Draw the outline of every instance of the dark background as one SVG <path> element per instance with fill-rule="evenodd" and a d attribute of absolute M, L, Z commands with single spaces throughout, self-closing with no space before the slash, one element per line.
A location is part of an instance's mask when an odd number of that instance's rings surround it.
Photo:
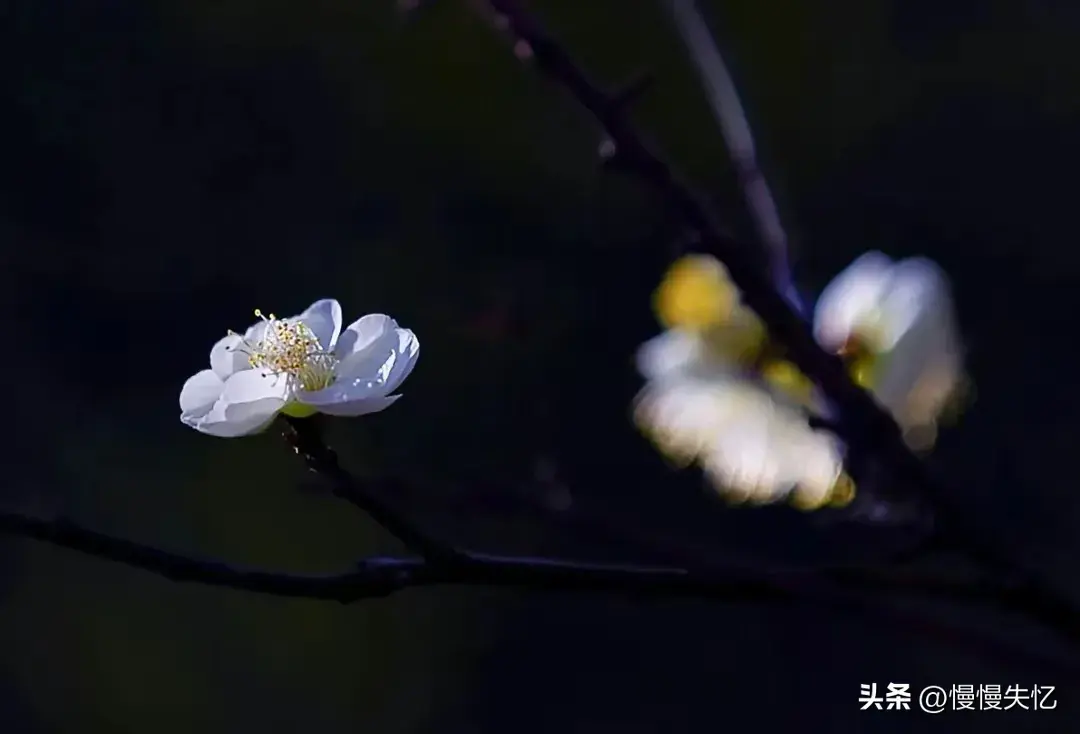
<path fill-rule="evenodd" d="M 635 347 L 656 331 L 648 300 L 677 239 L 668 217 L 638 185 L 597 172 L 598 131 L 573 102 L 509 53 L 503 40 L 459 2 L 440 2 L 407 24 L 388 2 L 221 0 L 78 2 L 15 0 L 0 9 L 0 296 L 6 303 L 4 493 L 11 504 L 41 513 L 61 510 L 93 527 L 178 550 L 296 571 L 327 571 L 394 545 L 364 518 L 316 491 L 274 434 L 228 442 L 199 435 L 177 422 L 179 388 L 226 329 L 247 327 L 253 307 L 290 315 L 321 296 L 339 297 L 347 318 L 384 311 L 420 334 L 424 355 L 393 411 L 334 426 L 334 443 L 350 466 L 435 477 L 440 487 L 397 499 L 442 535 L 477 549 L 633 559 L 634 551 L 528 511 L 508 517 L 470 495 L 481 484 L 529 502 L 601 508 L 712 557 L 747 556 L 811 563 L 827 554 L 865 558 L 880 551 L 875 534 L 840 543 L 847 531 L 784 509 L 728 511 L 691 474 L 672 474 L 628 422 Z M 0 732 L 484 732 L 911 731 L 1075 731 L 1078 686 L 831 611 L 459 590 L 420 590 L 350 608 L 184 586 L 38 544 L 1 541 Z M 1075 438 L 1080 405 L 1073 340 L 1080 263 L 1075 242 L 1080 9 L 1052 0 L 805 2 L 708 2 L 792 237 L 799 284 L 812 292 L 862 250 L 934 256 L 953 277 L 980 400 L 935 456 L 936 468 L 984 529 L 1023 561 L 1079 594 Z M 660 81 L 636 110 L 639 123 L 740 231 L 748 231 L 724 148 L 692 69 L 658 3 L 641 0 L 548 1 L 533 5 L 590 72 L 612 84 L 645 67 Z M 860 682 L 931 684 L 1058 685 L 1057 712 L 858 712 Z M 1039 644 L 1021 622 L 965 611 L 960 618 Z"/>

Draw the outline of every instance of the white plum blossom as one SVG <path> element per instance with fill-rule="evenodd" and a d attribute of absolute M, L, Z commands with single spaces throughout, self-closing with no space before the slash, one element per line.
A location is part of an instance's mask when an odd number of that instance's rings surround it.
<path fill-rule="evenodd" d="M 820 406 L 811 383 L 769 343 L 761 321 L 741 303 L 741 296 L 722 265 L 710 256 L 694 255 L 675 262 L 654 297 L 658 318 L 668 329 L 644 344 L 637 354 L 637 367 L 647 382 L 635 399 L 634 415 L 637 425 L 662 453 L 681 464 L 697 464 L 718 494 L 734 502 L 765 504 L 786 500 L 803 509 L 845 504 L 854 497 L 854 486 L 844 467 L 845 445 L 831 433 L 809 426 L 809 413 Z"/>
<path fill-rule="evenodd" d="M 180 394 L 181 422 L 201 432 L 220 437 L 236 437 L 256 433 L 266 428 L 279 413 L 302 418 L 318 412 L 338 416 L 354 417 L 384 410 L 402 396 L 393 393 L 412 371 L 418 358 L 419 342 L 412 330 L 400 328 L 395 320 L 383 314 L 367 314 L 342 330 L 342 310 L 337 300 L 321 299 L 297 316 L 281 319 L 254 311 L 259 320 L 242 335 L 230 332 L 213 346 L 210 353 L 210 367 L 187 379 Z"/>
<path fill-rule="evenodd" d="M 641 430 L 667 457 L 684 464 L 697 463 L 717 493 L 731 501 L 765 504 L 786 500 L 803 509 L 813 509 L 829 504 L 842 504 L 852 498 L 854 487 L 844 469 L 844 445 L 833 434 L 810 427 L 806 413 L 764 383 L 696 360 L 692 353 L 703 354 L 704 350 L 687 349 L 691 338 L 682 332 L 649 341 L 642 360 L 650 378 L 635 400 L 634 417 Z M 670 371 L 659 371 L 662 364 Z"/>
<path fill-rule="evenodd" d="M 858 258 L 825 287 L 815 307 L 814 334 L 821 347 L 847 357 L 854 380 L 872 393 L 879 403 L 889 411 L 905 433 L 905 438 L 913 448 L 928 449 L 934 444 L 938 419 L 955 409 L 969 387 L 963 366 L 963 349 L 957 326 L 948 279 L 938 266 L 926 258 L 909 258 L 895 262 L 880 252 L 869 252 Z"/>

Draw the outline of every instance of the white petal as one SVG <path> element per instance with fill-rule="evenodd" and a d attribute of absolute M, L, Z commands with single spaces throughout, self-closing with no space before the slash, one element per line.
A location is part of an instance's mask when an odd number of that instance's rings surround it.
<path fill-rule="evenodd" d="M 323 411 L 323 406 L 372 398 L 385 397 L 390 390 L 388 386 L 388 378 L 398 360 L 397 352 L 392 350 L 384 354 L 384 361 L 376 367 L 372 368 L 376 363 L 373 350 L 369 360 L 362 355 L 353 355 L 354 367 L 358 367 L 351 376 L 339 374 L 333 384 L 323 390 L 298 393 L 297 399 L 304 403 L 317 407 Z"/>
<path fill-rule="evenodd" d="M 882 334 L 883 342 L 880 346 L 882 351 L 893 349 L 909 330 L 934 325 L 944 328 L 952 317 L 952 305 L 948 281 L 944 273 L 936 264 L 924 258 L 910 258 L 899 263 L 891 270 L 889 286 L 881 298 Z"/>
<path fill-rule="evenodd" d="M 252 369 L 239 372 L 232 375 L 224 384 L 222 399 L 226 406 L 239 405 L 256 402 L 265 399 L 279 400 L 283 405 L 289 394 L 288 379 L 283 375 L 270 374 L 258 369 Z"/>
<path fill-rule="evenodd" d="M 419 342 L 413 331 L 406 329 L 397 329 L 398 340 L 397 357 L 386 379 L 386 391 L 391 392 L 397 389 L 400 385 L 411 373 L 418 359 L 419 347 Z"/>
<path fill-rule="evenodd" d="M 374 397 L 362 399 L 328 404 L 319 406 L 319 411 L 330 415 L 345 417 L 354 417 L 382 411 L 398 400 L 402 395 L 395 395 L 384 397 Z"/>
<path fill-rule="evenodd" d="M 321 347 L 327 351 L 332 351 L 335 347 L 341 330 L 342 318 L 342 313 L 340 305 L 336 299 L 321 299 L 310 306 L 301 314 L 288 320 L 294 322 L 298 321 L 306 324 L 317 338 Z"/>
<path fill-rule="evenodd" d="M 814 331 L 816 340 L 825 348 L 831 350 L 838 348 L 856 329 L 858 325 L 876 310 L 889 284 L 892 261 L 881 252 L 869 252 L 859 257 L 826 286 L 815 305 L 814 318 Z"/>
<path fill-rule="evenodd" d="M 225 407 L 225 417 L 228 424 L 240 435 L 246 435 L 259 432 L 269 425 L 286 403 L 278 398 L 263 398 L 251 402 L 235 404 L 230 404 Z"/>
<path fill-rule="evenodd" d="M 324 412 L 331 412 L 329 406 L 386 397 L 407 378 L 415 366 L 419 352 L 419 341 L 411 330 L 398 328 L 392 318 L 376 314 L 360 319 L 343 332 L 339 344 L 339 353 L 344 352 L 344 356 L 335 370 L 335 382 L 324 390 L 298 393 L 297 399 Z M 376 411 L 365 409 L 361 412 L 332 413 L 343 415 L 356 415 Z M 359 408 L 347 408 L 348 412 Z"/>
<path fill-rule="evenodd" d="M 772 403 L 767 399 L 760 405 L 762 393 L 740 379 L 702 380 L 687 379 L 651 382 L 640 392 L 635 401 L 634 416 L 638 426 L 658 444 L 662 451 L 679 456 L 697 456 L 715 443 L 734 424 L 739 424 L 771 408 Z"/>
<path fill-rule="evenodd" d="M 218 401 L 210 412 L 202 418 L 193 418 L 182 416 L 181 420 L 189 426 L 209 435 L 231 438 L 258 433 L 271 424 L 276 414 L 276 410 L 272 408 L 271 404 L 279 405 L 275 399 L 266 398 L 261 400 L 236 406 L 226 406 L 223 401 Z"/>
<path fill-rule="evenodd" d="M 242 343 L 242 338 L 238 335 L 232 334 L 224 337 L 215 344 L 210 353 L 210 361 L 211 367 L 221 380 L 225 380 L 235 372 L 249 368 L 248 355 L 238 348 Z"/>
<path fill-rule="evenodd" d="M 376 382 L 383 384 L 397 361 L 398 335 L 392 331 L 383 335 L 367 347 L 354 352 L 340 361 L 334 372 L 340 381 Z"/>
<path fill-rule="evenodd" d="M 724 378 L 707 380 L 673 379 L 649 383 L 638 397 L 635 414 L 639 423 L 663 451 L 673 455 L 699 459 L 706 474 L 718 491 L 732 500 L 768 504 L 782 499 L 798 484 L 803 492 L 820 493 L 828 491 L 842 467 L 842 452 L 839 442 L 829 434 L 811 430 L 802 413 L 778 403 L 757 385 L 742 379 Z"/>
<path fill-rule="evenodd" d="M 213 370 L 207 369 L 199 372 L 187 380 L 182 389 L 179 400 L 180 408 L 185 415 L 192 417 L 201 417 L 210 411 L 216 401 L 221 397 L 224 387 L 224 382 Z"/>
<path fill-rule="evenodd" d="M 668 330 L 644 343 L 639 349 L 636 356 L 636 364 L 639 372 L 647 379 L 658 379 L 684 373 L 693 367 L 703 364 L 705 360 L 704 345 L 700 337 L 690 332 L 678 330 Z"/>
<path fill-rule="evenodd" d="M 344 359 L 357 352 L 362 352 L 381 340 L 385 339 L 395 331 L 397 324 L 395 320 L 384 314 L 370 314 L 364 316 L 351 324 L 342 332 L 336 346 L 335 351 L 339 359 Z"/>
<path fill-rule="evenodd" d="M 246 330 L 244 336 L 244 341 L 250 344 L 256 344 L 264 339 L 268 321 L 260 319 Z"/>
<path fill-rule="evenodd" d="M 220 397 L 206 414 L 201 416 L 186 414 L 181 418 L 184 423 L 202 432 L 219 437 L 236 437 L 255 433 L 266 427 L 285 404 L 288 393 L 288 382 L 283 376 L 267 375 L 258 370 L 246 370 L 235 374 L 225 381 Z"/>

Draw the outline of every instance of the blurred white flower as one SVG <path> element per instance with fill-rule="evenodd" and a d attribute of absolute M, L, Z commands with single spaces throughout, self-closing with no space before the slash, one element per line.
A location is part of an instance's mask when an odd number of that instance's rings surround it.
<path fill-rule="evenodd" d="M 833 434 L 809 427 L 806 413 L 760 383 L 737 374 L 718 371 L 709 374 L 691 371 L 673 372 L 650 379 L 635 399 L 634 418 L 640 429 L 666 456 L 683 464 L 698 463 L 717 492 L 731 500 L 767 504 L 787 499 L 799 508 L 812 509 L 828 504 L 843 504 L 853 498 L 854 488 L 843 467 L 844 446 Z"/>
<path fill-rule="evenodd" d="M 911 448 L 928 450 L 936 440 L 938 420 L 955 410 L 969 387 L 963 365 L 963 349 L 958 332 L 948 279 L 938 266 L 925 258 L 912 258 L 895 262 L 880 252 L 870 252 L 856 259 L 825 288 L 815 307 L 814 332 L 820 346 L 847 358 L 854 381 L 869 390 L 899 423 Z"/>
<path fill-rule="evenodd" d="M 657 316 L 668 329 L 642 346 L 637 356 L 638 368 L 648 382 L 635 399 L 634 418 L 640 429 L 666 456 L 683 464 L 698 463 L 717 492 L 730 500 L 764 504 L 785 500 L 805 509 L 844 504 L 854 497 L 854 487 L 843 466 L 844 446 L 833 434 L 809 427 L 807 411 L 817 403 L 811 383 L 768 342 L 763 324 L 740 301 L 738 292 L 721 264 L 711 257 L 696 255 L 675 262 L 654 297 Z"/>
<path fill-rule="evenodd" d="M 701 334 L 695 331 L 686 329 L 670 329 L 646 342 L 639 348 L 636 358 L 636 364 L 640 373 L 647 379 L 669 379 L 679 376 L 707 375 L 728 367 L 726 363 L 715 355 Z"/>
<path fill-rule="evenodd" d="M 731 280 L 725 266 L 712 256 L 693 254 L 679 259 L 670 267 L 653 297 L 654 309 L 660 322 L 668 330 L 641 346 L 637 358 L 639 370 L 647 379 L 677 368 L 697 374 L 710 374 L 718 370 L 728 373 L 734 372 L 764 383 L 768 388 L 812 410 L 822 409 L 813 385 L 785 356 L 782 348 L 770 341 L 765 327 L 756 314 L 742 303 L 741 293 Z"/>
<path fill-rule="evenodd" d="M 341 307 L 335 299 L 318 300 L 300 315 L 285 319 L 255 313 L 260 319 L 242 335 L 231 332 L 215 344 L 210 353 L 210 367 L 187 379 L 180 394 L 181 422 L 204 433 L 222 437 L 235 437 L 259 432 L 268 426 L 278 413 L 304 418 L 317 412 L 350 417 L 381 411 L 401 397 L 391 394 L 415 368 L 420 344 L 411 330 L 399 328 L 392 318 L 381 314 L 366 315 L 342 330 Z"/>

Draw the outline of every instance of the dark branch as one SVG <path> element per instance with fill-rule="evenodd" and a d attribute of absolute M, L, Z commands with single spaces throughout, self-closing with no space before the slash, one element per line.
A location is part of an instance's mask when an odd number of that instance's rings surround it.
<path fill-rule="evenodd" d="M 846 612 L 871 616 L 898 624 L 903 629 L 1009 663 L 1080 679 L 1080 664 L 1059 656 L 1032 653 L 1015 644 L 967 629 L 966 625 L 941 622 L 926 612 L 899 612 L 865 592 L 890 588 L 890 579 L 848 573 L 849 590 L 815 572 L 717 567 L 705 571 L 682 568 L 596 564 L 535 558 L 459 553 L 454 561 L 417 558 L 372 557 L 360 561 L 352 571 L 333 575 L 298 575 L 235 567 L 213 560 L 188 557 L 92 531 L 64 520 L 48 521 L 11 512 L 0 512 L 0 534 L 30 538 L 143 570 L 176 582 L 188 582 L 277 596 L 349 603 L 386 596 L 404 588 L 448 584 L 527 589 L 554 592 L 618 593 L 637 598 L 694 598 L 736 603 L 767 604 L 813 603 Z M 895 584 L 901 590 L 946 592 L 959 599 L 983 600 L 984 593 L 947 580 L 922 582 L 912 577 Z"/>
<path fill-rule="evenodd" d="M 324 443 L 316 419 L 286 419 L 284 437 L 311 469 L 332 482 L 335 494 L 361 509 L 413 550 L 425 549 L 422 558 L 370 557 L 359 561 L 351 572 L 328 575 L 300 575 L 237 567 L 214 560 L 189 557 L 89 530 L 63 519 L 48 521 L 12 512 L 0 512 L 0 533 L 33 539 L 150 572 L 163 578 L 277 596 L 349 603 L 390 595 L 405 588 L 438 585 L 462 585 L 521 588 L 553 592 L 617 593 L 639 598 L 696 598 L 738 603 L 776 604 L 811 603 L 891 621 L 912 632 L 1007 662 L 1080 678 L 1080 664 L 1070 660 L 1030 652 L 1010 642 L 969 630 L 965 625 L 945 623 L 926 613 L 900 611 L 875 597 L 883 592 L 900 592 L 960 603 L 984 603 L 1004 611 L 1030 613 L 1024 591 L 978 579 L 969 581 L 863 569 L 809 570 L 768 569 L 719 563 L 701 563 L 693 567 L 598 564 L 540 558 L 502 556 L 457 550 L 432 538 L 376 497 L 373 486 L 359 481 L 340 466 L 333 450 Z"/>
<path fill-rule="evenodd" d="M 854 457 L 876 460 L 889 469 L 892 480 L 922 496 L 937 512 L 938 545 L 956 547 L 986 568 L 994 569 L 1011 585 L 1025 590 L 1040 618 L 1053 621 L 1058 630 L 1080 643 L 1080 615 L 1074 602 L 1030 571 L 1019 567 L 968 521 L 967 514 L 928 472 L 923 462 L 908 449 L 894 420 L 869 394 L 850 381 L 841 359 L 819 348 L 806 321 L 774 286 L 768 268 L 761 268 L 757 248 L 738 241 L 723 229 L 701 196 L 677 176 L 672 167 L 654 152 L 634 126 L 617 98 L 591 82 L 570 56 L 517 0 L 487 0 L 487 4 L 502 18 L 511 38 L 530 47 L 529 63 L 564 88 L 595 117 L 605 132 L 609 150 L 617 156 L 619 170 L 631 171 L 655 189 L 689 227 L 698 232 L 701 243 L 724 262 L 749 307 L 762 319 L 774 341 L 783 345 L 796 365 L 821 388 L 840 415 L 836 427 Z"/>
<path fill-rule="evenodd" d="M 53 545 L 144 570 L 176 582 L 189 582 L 277 596 L 332 600 L 346 602 L 373 596 L 384 596 L 398 588 L 391 577 L 377 568 L 363 568 L 351 573 L 329 576 L 292 575 L 231 566 L 217 561 L 192 558 L 86 529 L 64 519 L 49 521 L 12 512 L 1 512 L 0 517 L 0 533 L 34 539 Z"/>

